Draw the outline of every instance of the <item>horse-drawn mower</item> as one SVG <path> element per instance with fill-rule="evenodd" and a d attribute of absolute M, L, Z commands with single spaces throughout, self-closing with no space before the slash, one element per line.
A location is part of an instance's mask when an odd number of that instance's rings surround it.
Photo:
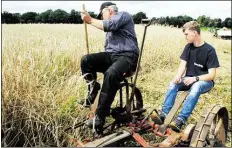
<path fill-rule="evenodd" d="M 176 132 L 169 128 L 168 125 L 176 112 L 170 112 L 162 125 L 156 117 L 158 113 L 156 109 L 152 110 L 147 116 L 142 114 L 147 110 L 142 108 L 133 110 L 129 113 L 123 108 L 118 107 L 113 109 L 111 114 L 114 119 L 114 121 L 101 129 L 92 129 L 93 134 L 92 138 L 85 139 L 82 141 L 76 141 L 77 147 L 86 147 L 121 146 L 119 147 L 126 146 L 127 141 L 134 139 L 133 141 L 137 142 L 136 146 L 140 145 L 144 147 L 190 147 L 188 146 L 195 147 L 214 147 L 225 146 L 226 141 L 227 137 L 228 123 L 228 114 L 227 110 L 224 106 L 220 105 L 215 105 L 205 110 L 201 115 L 199 121 L 195 124 L 191 124 L 187 125 L 185 129 L 180 132 Z M 142 135 L 148 133 L 153 133 L 153 139 L 164 139 L 163 141 L 156 143 L 152 143 L 144 139 Z M 178 109 L 178 101 L 185 97 L 180 95 L 180 96 L 173 107 L 174 109 Z M 74 127 L 78 128 L 81 126 L 85 126 L 84 123 L 86 121 L 82 121 Z"/>
<path fill-rule="evenodd" d="M 185 129 L 179 132 L 174 131 L 169 127 L 169 123 L 171 122 L 179 108 L 185 99 L 188 93 L 187 91 L 179 93 L 173 107 L 163 122 L 158 119 L 157 116 L 159 114 L 158 109 L 153 109 L 148 113 L 146 115 L 146 109 L 143 108 L 143 99 L 140 90 L 136 86 L 136 81 L 138 74 L 142 53 L 147 28 L 151 23 L 151 21 L 146 24 L 143 37 L 139 58 L 134 78 L 133 80 L 132 74 L 123 80 L 121 87 L 118 91 L 119 103 L 111 109 L 111 115 L 113 118 L 112 122 L 99 129 L 95 128 L 93 123 L 92 129 L 86 128 L 92 132 L 93 136 L 86 139 L 76 140 L 75 142 L 78 147 L 86 147 L 121 146 L 129 146 L 125 144 L 132 139 L 139 145 L 145 147 L 175 147 L 202 147 L 225 146 L 227 137 L 228 123 L 228 111 L 224 106 L 216 104 L 205 110 L 201 115 L 197 123 L 198 124 L 190 124 L 185 127 Z M 91 108 L 91 112 L 89 117 L 78 123 L 72 128 L 66 129 L 67 130 L 71 129 L 76 130 L 85 126 L 85 121 L 89 118 L 94 118 L 94 113 L 98 102 L 97 98 Z M 152 142 L 144 139 L 143 134 L 153 134 L 153 139 L 162 139 L 158 142 Z M 131 80 L 131 82 L 127 81 Z"/>

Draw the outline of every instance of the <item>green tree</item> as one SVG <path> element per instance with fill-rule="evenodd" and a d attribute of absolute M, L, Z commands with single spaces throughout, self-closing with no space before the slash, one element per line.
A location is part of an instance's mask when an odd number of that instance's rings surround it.
<path fill-rule="evenodd" d="M 171 23 L 169 22 L 170 20 L 168 15 L 165 19 L 165 24 L 169 24 L 168 25 Z"/>
<path fill-rule="evenodd" d="M 2 24 L 10 22 L 8 21 L 9 17 L 13 14 L 8 13 L 10 12 L 4 11 L 1 15 L 1 22 Z"/>
<path fill-rule="evenodd" d="M 69 16 L 69 22 L 72 23 L 76 23 L 76 11 L 73 9 L 72 9 Z"/>
<path fill-rule="evenodd" d="M 210 17 L 206 17 L 204 23 L 203 21 L 203 26 L 208 27 L 209 27 L 210 19 L 211 21 Z"/>
<path fill-rule="evenodd" d="M 142 19 L 147 19 L 147 17 L 145 13 L 143 12 L 139 12 L 131 17 L 133 17 L 134 24 L 135 23 L 136 24 L 140 24 Z"/>
<path fill-rule="evenodd" d="M 20 23 L 21 14 L 19 13 L 13 13 L 12 16 L 12 22 L 13 24 Z"/>
<path fill-rule="evenodd" d="M 5 10 L 2 14 L 2 17 L 1 22 L 4 23 L 9 24 L 13 24 L 20 23 L 20 19 L 21 15 L 19 13 L 15 13 L 13 14 L 6 11 Z"/>
<path fill-rule="evenodd" d="M 164 25 L 166 22 L 166 18 L 165 17 L 161 17 L 158 19 L 158 23 L 162 25 Z"/>
<path fill-rule="evenodd" d="M 215 18 L 214 21 L 214 27 L 217 28 L 221 28 L 221 24 L 222 22 L 220 18 Z"/>
<path fill-rule="evenodd" d="M 40 19 L 42 23 L 50 23 L 49 17 L 50 15 L 53 11 L 50 9 L 46 11 L 41 13 L 40 15 Z"/>
<path fill-rule="evenodd" d="M 35 18 L 37 15 L 37 13 L 35 12 L 25 12 L 27 13 L 23 13 L 21 17 L 21 22 L 24 23 L 35 23 Z"/>
<path fill-rule="evenodd" d="M 55 15 L 52 11 L 49 15 L 48 20 L 49 23 L 57 23 L 55 19 Z"/>
<path fill-rule="evenodd" d="M 35 23 L 40 23 L 41 21 L 41 17 L 39 13 L 35 18 Z"/>
<path fill-rule="evenodd" d="M 67 23 L 68 17 L 69 19 L 69 15 L 66 11 L 59 9 L 56 10 L 50 14 L 49 18 L 52 23 Z"/>
<path fill-rule="evenodd" d="M 228 17 L 228 18 L 225 19 L 225 27 L 230 28 L 232 28 L 232 19 Z"/>
<path fill-rule="evenodd" d="M 183 26 L 184 24 L 184 20 L 183 16 L 177 16 L 177 24 L 179 28 Z"/>
<path fill-rule="evenodd" d="M 214 19 L 210 19 L 208 26 L 209 27 L 214 27 L 215 24 L 215 20 Z"/>
<path fill-rule="evenodd" d="M 76 10 L 72 9 L 69 16 L 69 22 L 71 23 L 78 24 L 83 23 L 82 19 L 81 18 L 81 13 L 78 11 L 74 11 Z"/>
<path fill-rule="evenodd" d="M 175 28 L 178 24 L 178 22 L 177 17 L 170 17 L 169 21 L 171 26 L 172 24 Z"/>
<path fill-rule="evenodd" d="M 222 20 L 221 27 L 225 27 L 226 25 L 225 19 L 223 22 Z"/>
<path fill-rule="evenodd" d="M 205 15 L 201 15 L 203 16 L 200 16 L 197 18 L 197 22 L 202 26 L 204 26 L 204 23 L 206 19 L 206 16 Z"/>
<path fill-rule="evenodd" d="M 93 12 L 88 12 L 91 17 L 96 18 L 98 16 Z"/>
<path fill-rule="evenodd" d="M 228 28 L 232 28 L 232 19 L 230 18 L 227 22 L 227 26 Z"/>
<path fill-rule="evenodd" d="M 193 20 L 193 18 L 189 16 L 185 15 L 183 17 L 184 24 Z"/>
<path fill-rule="evenodd" d="M 157 21 L 157 19 L 158 18 L 154 17 L 151 19 L 153 24 L 159 23 Z"/>

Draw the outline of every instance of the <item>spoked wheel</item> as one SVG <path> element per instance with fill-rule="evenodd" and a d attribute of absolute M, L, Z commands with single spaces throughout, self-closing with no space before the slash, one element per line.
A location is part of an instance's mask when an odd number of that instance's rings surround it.
<path fill-rule="evenodd" d="M 131 111 L 138 110 L 143 108 L 143 103 L 142 96 L 140 91 L 136 86 L 135 89 L 134 97 L 132 98 L 130 98 L 131 92 L 133 88 L 133 85 L 131 84 L 129 84 L 129 89 L 130 89 L 129 91 L 129 95 L 131 107 Z"/>
<path fill-rule="evenodd" d="M 214 105 L 213 107 L 209 109 L 204 111 L 198 123 L 197 124 L 192 137 L 190 144 L 191 147 L 214 147 L 225 146 L 226 141 L 227 137 L 228 127 L 228 112 L 226 108 L 224 106 L 220 105 Z"/>
<path fill-rule="evenodd" d="M 135 87 L 135 91 L 134 96 L 135 97 L 131 98 L 131 93 L 133 88 L 133 84 L 123 82 L 122 84 L 121 82 L 121 87 L 118 91 L 113 104 L 111 114 L 112 116 L 115 120 L 112 125 L 111 130 L 115 129 L 116 124 L 119 127 L 124 124 L 127 124 L 132 118 L 132 116 L 128 116 L 127 107 L 128 107 L 126 104 L 127 98 L 129 99 L 130 109 L 130 113 L 133 113 L 134 116 L 140 117 L 142 114 L 144 110 L 143 107 L 143 102 L 141 93 L 139 89 Z M 143 111 L 141 111 L 142 109 Z"/>
<path fill-rule="evenodd" d="M 131 105 L 130 106 L 131 110 L 129 111 L 132 111 L 139 110 L 143 108 L 143 103 L 142 96 L 140 90 L 136 87 L 135 86 L 135 91 L 134 96 L 135 97 L 131 98 L 131 93 L 133 88 L 133 84 L 129 83 L 127 84 L 125 83 L 121 83 L 121 89 L 118 90 L 117 98 L 115 98 L 116 102 L 116 107 L 126 108 L 126 100 L 127 98 L 131 99 L 129 101 Z M 128 88 L 127 86 L 128 85 Z"/>

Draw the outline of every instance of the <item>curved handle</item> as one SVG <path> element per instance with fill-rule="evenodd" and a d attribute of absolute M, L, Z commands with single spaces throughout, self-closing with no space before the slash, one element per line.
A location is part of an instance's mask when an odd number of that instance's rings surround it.
<path fill-rule="evenodd" d="M 147 27 L 151 25 L 152 21 L 151 19 L 143 19 L 142 18 L 141 23 L 144 22 L 148 22 L 149 20 L 149 23 L 144 26 Z"/>
<path fill-rule="evenodd" d="M 151 25 L 152 21 L 151 19 L 150 22 L 145 26 L 147 27 Z"/>

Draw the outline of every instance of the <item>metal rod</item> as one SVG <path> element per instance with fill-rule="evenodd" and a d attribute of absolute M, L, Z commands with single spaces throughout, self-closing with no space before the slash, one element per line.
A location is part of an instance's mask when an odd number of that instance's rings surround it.
<path fill-rule="evenodd" d="M 143 38 L 142 42 L 141 49 L 139 56 L 137 65 L 136 70 L 135 76 L 134 80 L 133 87 L 131 94 L 131 96 L 130 100 L 133 100 L 134 94 L 135 92 L 136 82 L 139 70 L 141 60 L 143 49 L 145 38 L 148 25 L 149 27 L 152 21 L 151 21 L 145 26 L 144 35 L 143 33 Z"/>
<path fill-rule="evenodd" d="M 122 96 L 123 98 L 122 93 L 122 88 L 120 88 L 120 106 L 122 109 L 123 105 L 123 101 Z"/>

